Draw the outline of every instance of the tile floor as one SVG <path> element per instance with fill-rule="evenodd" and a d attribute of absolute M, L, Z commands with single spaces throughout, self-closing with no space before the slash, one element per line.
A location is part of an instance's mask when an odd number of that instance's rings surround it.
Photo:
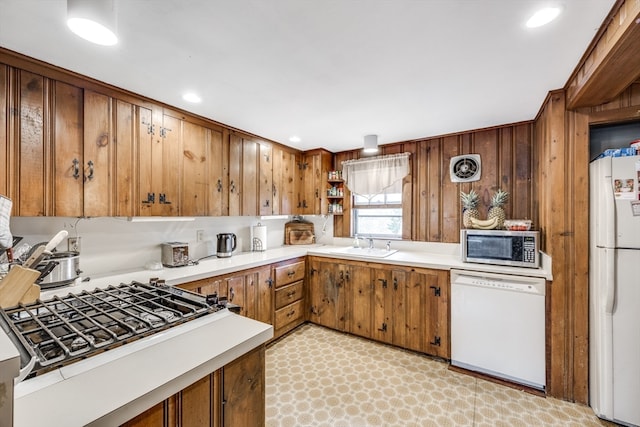
<path fill-rule="evenodd" d="M 392 426 L 414 427 L 439 426 L 574 426 L 578 427 L 612 425 L 598 419 L 589 407 L 537 396 L 449 370 L 447 364 L 414 353 L 310 324 L 306 324 L 266 348 L 266 427 L 323 426 L 339 427 Z"/>

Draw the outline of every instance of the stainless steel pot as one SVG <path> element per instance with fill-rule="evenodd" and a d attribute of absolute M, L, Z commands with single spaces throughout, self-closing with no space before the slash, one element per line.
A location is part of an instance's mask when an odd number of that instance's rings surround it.
<path fill-rule="evenodd" d="M 53 288 L 71 284 L 82 272 L 79 267 L 80 256 L 78 252 L 55 252 L 49 255 L 39 263 L 36 269 L 42 272 L 41 277 L 35 282 L 40 285 L 41 289 Z M 51 271 L 46 275 L 47 270 Z"/>

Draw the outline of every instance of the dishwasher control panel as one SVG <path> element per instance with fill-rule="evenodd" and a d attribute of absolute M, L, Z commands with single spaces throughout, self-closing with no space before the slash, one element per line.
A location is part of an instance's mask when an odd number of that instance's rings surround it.
<path fill-rule="evenodd" d="M 504 290 L 545 295 L 545 280 L 540 278 L 479 272 L 460 270 L 452 270 L 451 275 L 451 284 L 463 285 Z"/>

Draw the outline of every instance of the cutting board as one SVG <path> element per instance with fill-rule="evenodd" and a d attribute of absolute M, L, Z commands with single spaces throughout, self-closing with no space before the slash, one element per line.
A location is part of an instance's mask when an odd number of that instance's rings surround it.
<path fill-rule="evenodd" d="M 314 224 L 310 222 L 296 221 L 292 221 L 285 224 L 285 245 L 308 244 L 313 243 L 314 229 Z M 311 241 L 308 240 L 311 238 Z"/>
<path fill-rule="evenodd" d="M 22 267 L 16 264 L 0 282 L 0 307 L 5 308 L 17 305 L 22 299 L 28 291 L 33 292 L 31 288 L 40 275 L 39 271 Z"/>
<path fill-rule="evenodd" d="M 289 245 L 297 245 L 314 244 L 314 232 L 307 230 L 291 230 L 289 233 Z"/>

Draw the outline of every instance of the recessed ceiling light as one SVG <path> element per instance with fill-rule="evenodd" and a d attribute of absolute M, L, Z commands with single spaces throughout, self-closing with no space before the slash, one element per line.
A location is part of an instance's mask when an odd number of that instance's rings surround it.
<path fill-rule="evenodd" d="M 548 7 L 542 9 L 538 11 L 526 22 L 526 26 L 530 28 L 534 28 L 539 27 L 545 25 L 549 23 L 558 17 L 561 12 L 561 7 Z"/>
<path fill-rule="evenodd" d="M 183 95 L 183 99 L 188 102 L 195 103 L 199 103 L 202 101 L 201 97 L 194 93 L 186 93 Z"/>
<path fill-rule="evenodd" d="M 289 138 L 289 141 L 293 143 L 297 143 L 301 142 L 301 138 L 298 136 L 294 135 Z"/>
<path fill-rule="evenodd" d="M 115 45 L 118 41 L 116 34 L 116 13 L 114 0 L 67 0 L 67 25 L 73 33 L 93 43 L 106 46 Z"/>

